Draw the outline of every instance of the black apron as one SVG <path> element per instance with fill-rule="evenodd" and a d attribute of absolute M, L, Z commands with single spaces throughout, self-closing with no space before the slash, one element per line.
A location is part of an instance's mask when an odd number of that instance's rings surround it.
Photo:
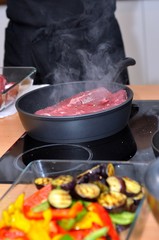
<path fill-rule="evenodd" d="M 50 84 L 69 81 L 94 80 L 107 79 L 108 75 L 110 81 L 110 72 L 114 70 L 116 63 L 120 60 L 125 57 L 124 47 L 119 27 L 114 15 L 115 7 L 115 1 L 103 0 L 83 0 L 83 4 L 81 5 L 80 1 L 74 0 L 68 2 L 78 2 L 79 6 L 71 5 L 62 9 L 63 0 L 57 2 L 62 5 L 61 6 L 54 6 L 50 12 L 50 5 L 45 6 L 43 11 L 38 10 L 36 13 L 39 11 L 45 15 L 45 24 L 41 17 L 30 20 L 33 15 L 28 16 L 28 19 L 24 17 L 22 25 L 18 16 L 12 22 L 11 20 L 6 30 L 5 53 L 4 66 L 33 66 L 37 68 L 37 75 L 35 79 L 35 84 L 49 83 Z M 127 70 L 124 70 L 116 81 L 125 84 L 129 83 Z M 13 18 L 13 13 L 8 6 L 7 15 Z"/>

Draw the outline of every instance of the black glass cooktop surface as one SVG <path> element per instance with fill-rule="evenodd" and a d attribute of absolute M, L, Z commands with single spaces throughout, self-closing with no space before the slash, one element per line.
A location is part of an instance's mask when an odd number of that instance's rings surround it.
<path fill-rule="evenodd" d="M 33 139 L 25 133 L 0 159 L 0 183 L 12 183 L 16 179 L 26 166 L 30 162 L 39 159 L 80 159 L 84 160 L 89 158 L 93 161 L 94 160 L 105 160 L 107 161 L 112 160 L 125 161 L 148 162 L 152 160 L 155 156 L 151 147 L 151 139 L 154 132 L 158 129 L 159 111 L 159 101 L 151 101 L 133 101 L 131 116 L 127 126 L 123 130 L 116 134 L 110 137 L 90 142 L 74 144 L 64 145 L 54 143 L 48 144 Z M 83 149 L 81 150 L 81 146 Z"/>

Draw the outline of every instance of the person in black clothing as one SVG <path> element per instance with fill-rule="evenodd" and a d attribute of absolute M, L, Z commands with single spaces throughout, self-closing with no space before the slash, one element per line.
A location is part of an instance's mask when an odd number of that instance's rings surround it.
<path fill-rule="evenodd" d="M 98 80 L 110 77 L 118 61 L 125 57 L 124 47 L 119 25 L 115 17 L 116 4 L 116 0 L 44 0 L 7 0 L 7 16 L 9 19 L 9 23 L 6 29 L 5 38 L 5 43 L 4 66 L 34 66 L 37 70 L 37 74 L 35 80 L 35 84 L 42 84 L 47 83 L 52 84 L 65 81 L 92 80 Z M 116 82 L 125 84 L 129 84 L 129 80 L 126 68 L 120 75 Z"/>

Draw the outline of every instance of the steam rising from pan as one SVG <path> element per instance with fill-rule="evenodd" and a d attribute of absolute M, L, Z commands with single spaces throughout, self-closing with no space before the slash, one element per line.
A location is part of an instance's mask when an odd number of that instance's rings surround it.
<path fill-rule="evenodd" d="M 124 58 L 124 51 L 118 25 L 114 17 L 115 5 L 115 1 L 109 1 L 112 3 L 108 4 L 105 0 L 95 0 L 82 0 L 84 7 L 84 12 L 76 19 L 71 20 L 65 19 L 61 22 L 55 22 L 55 26 L 49 28 L 48 37 L 53 38 L 53 42 L 50 41 L 48 47 L 52 55 L 48 61 L 52 68 L 48 73 L 46 82 L 53 84 L 68 82 L 96 80 L 113 81 L 113 74 L 116 69 L 116 64 L 120 59 Z M 115 80 L 120 83 L 126 80 L 119 78 Z"/>

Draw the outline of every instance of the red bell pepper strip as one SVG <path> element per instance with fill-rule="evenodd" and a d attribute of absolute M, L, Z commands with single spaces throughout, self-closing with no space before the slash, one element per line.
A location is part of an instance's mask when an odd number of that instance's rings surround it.
<path fill-rule="evenodd" d="M 97 213 L 100 217 L 106 227 L 109 227 L 108 234 L 111 238 L 113 240 L 118 240 L 120 239 L 118 234 L 113 224 L 109 215 L 105 209 L 98 203 L 97 202 L 94 202 L 90 203 L 87 207 L 88 209 Z"/>
<path fill-rule="evenodd" d="M 23 211 L 24 214 L 26 218 L 34 220 L 40 220 L 44 219 L 43 212 L 34 212 L 30 210 L 24 208 Z"/>
<path fill-rule="evenodd" d="M 52 214 L 52 219 L 55 220 L 67 219 L 74 218 L 79 214 L 77 213 L 80 213 L 84 207 L 83 206 L 81 202 L 79 201 L 78 201 L 73 205 L 72 204 L 71 208 L 65 209 L 56 209 L 52 208 L 51 210 Z"/>
<path fill-rule="evenodd" d="M 80 201 L 78 201 L 74 203 L 69 210 L 69 214 L 70 218 L 75 218 L 78 214 L 79 213 L 83 210 L 84 206 L 83 205 Z"/>
<path fill-rule="evenodd" d="M 67 233 L 75 240 L 83 240 L 85 236 L 89 233 L 89 230 L 72 230 Z"/>
<path fill-rule="evenodd" d="M 56 209 L 52 208 L 51 210 L 52 216 L 52 220 L 56 220 L 67 219 L 74 218 L 78 215 L 80 207 L 79 209 L 76 209 L 76 207 L 73 207 L 69 209 Z M 33 219 L 37 220 L 44 219 L 42 210 L 41 212 L 34 212 L 30 209 L 24 207 L 23 210 L 25 216 L 29 219 Z"/>
<path fill-rule="evenodd" d="M 42 212 L 32 212 L 34 211 L 30 210 L 39 204 L 43 201 L 47 199 L 50 192 L 52 188 L 52 186 L 53 185 L 49 184 L 47 185 L 39 190 L 38 190 L 26 199 L 25 199 L 23 207 L 23 211 L 25 216 L 30 219 L 36 219 L 38 220 L 43 219 L 43 215 Z"/>
<path fill-rule="evenodd" d="M 25 199 L 23 208 L 26 210 L 29 210 L 39 204 L 43 201 L 47 199 L 49 194 L 52 189 L 52 185 L 50 184 L 49 184 L 45 186 L 39 190 L 38 190 L 26 199 Z"/>
<path fill-rule="evenodd" d="M 25 233 L 18 229 L 9 227 L 4 227 L 0 229 L 0 240 L 13 239 L 15 239 L 28 240 L 28 239 L 25 234 Z"/>

